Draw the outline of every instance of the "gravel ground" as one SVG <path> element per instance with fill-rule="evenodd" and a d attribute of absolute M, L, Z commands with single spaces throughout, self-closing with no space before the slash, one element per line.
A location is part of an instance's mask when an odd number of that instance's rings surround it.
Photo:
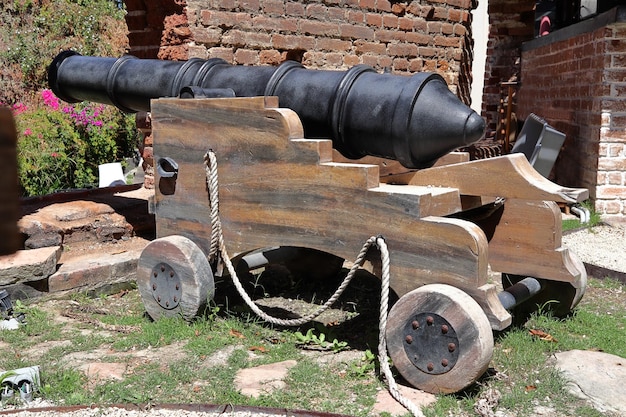
<path fill-rule="evenodd" d="M 566 232 L 563 237 L 563 244 L 575 253 L 583 262 L 621 272 L 626 272 L 626 225 L 622 224 L 611 225 L 605 224 L 589 229 L 583 229 L 571 232 Z"/>

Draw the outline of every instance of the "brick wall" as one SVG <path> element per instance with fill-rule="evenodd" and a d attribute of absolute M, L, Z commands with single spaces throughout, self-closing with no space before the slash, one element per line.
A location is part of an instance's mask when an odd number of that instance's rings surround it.
<path fill-rule="evenodd" d="M 487 48 L 487 57 L 485 65 L 485 76 L 481 116 L 486 118 L 489 131 L 495 130 L 498 119 L 498 111 L 503 91 L 501 87 L 501 82 L 518 81 L 520 68 L 521 44 L 525 41 L 533 39 L 534 35 L 535 0 L 489 0 L 488 7 L 489 23 L 490 27 Z"/>
<path fill-rule="evenodd" d="M 471 79 L 472 44 L 470 31 L 472 0 L 440 0 L 404 2 L 381 0 L 330 0 L 304 1 L 264 0 L 187 0 L 187 14 L 193 43 L 189 45 L 189 57 L 220 57 L 233 64 L 250 65 L 276 65 L 287 59 L 300 60 L 307 68 L 346 69 L 358 64 L 367 64 L 381 71 L 385 70 L 400 74 L 408 74 L 420 71 L 432 71 L 440 73 L 461 99 L 468 103 Z"/>
<path fill-rule="evenodd" d="M 129 32 L 130 54 L 142 58 L 154 58 L 178 60 L 184 60 L 188 58 L 188 45 L 190 41 L 191 33 L 188 27 L 185 7 L 187 3 L 183 0 L 124 0 L 127 12 L 126 19 Z"/>
<path fill-rule="evenodd" d="M 589 188 L 597 212 L 607 215 L 626 215 L 626 99 L 626 8 L 622 7 L 527 43 L 523 46 L 521 71 L 522 83 L 518 99 L 518 112 L 522 118 L 533 112 L 544 118 L 557 129 L 565 133 L 567 137 L 555 166 L 554 181 L 563 185 Z"/>
<path fill-rule="evenodd" d="M 306 67 L 316 69 L 346 69 L 359 64 L 368 64 L 377 70 L 409 75 L 421 71 L 436 72 L 443 76 L 451 89 L 466 103 L 470 104 L 471 69 L 473 50 L 471 30 L 471 10 L 477 6 L 476 0 L 418 0 L 410 2 L 382 0 L 167 0 L 125 0 L 131 54 L 143 58 L 182 60 L 197 57 L 205 59 L 217 57 L 237 65 L 277 65 L 288 59 L 302 62 Z M 138 114 L 138 125 L 145 136 L 142 152 L 146 174 L 146 186 L 152 187 L 153 154 L 149 114 Z"/>

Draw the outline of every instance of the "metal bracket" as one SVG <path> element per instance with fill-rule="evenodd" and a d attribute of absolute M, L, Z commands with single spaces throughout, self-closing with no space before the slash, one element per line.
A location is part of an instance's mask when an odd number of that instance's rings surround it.
<path fill-rule="evenodd" d="M 179 277 L 171 266 L 165 263 L 158 263 L 152 270 L 150 281 L 153 297 L 162 308 L 170 310 L 176 308 L 179 304 L 182 294 L 182 286 Z"/>
<path fill-rule="evenodd" d="M 404 349 L 409 360 L 420 370 L 431 375 L 438 375 L 450 371 L 456 364 L 459 354 L 459 341 L 454 329 L 446 319 L 435 313 L 419 313 L 407 322 L 404 328 Z"/>

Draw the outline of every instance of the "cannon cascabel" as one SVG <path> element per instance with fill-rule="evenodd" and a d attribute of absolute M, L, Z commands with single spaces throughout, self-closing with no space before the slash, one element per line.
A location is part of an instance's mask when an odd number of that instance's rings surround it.
<path fill-rule="evenodd" d="M 450 90 L 442 77 L 433 73 L 419 73 L 409 76 L 376 73 L 370 66 L 358 65 L 346 71 L 310 70 L 296 62 L 288 61 L 277 67 L 263 66 L 234 66 L 218 58 L 206 60 L 194 58 L 187 61 L 170 61 L 151 59 L 140 59 L 130 56 L 115 58 L 83 56 L 73 51 L 63 51 L 55 58 L 48 69 L 49 86 L 60 99 L 69 102 L 89 101 L 113 105 L 126 112 L 149 110 L 151 99 L 163 97 L 178 97 L 184 88 L 188 91 L 218 91 L 215 97 L 234 96 L 241 97 L 278 96 L 280 105 L 296 112 L 302 122 L 306 138 L 331 138 L 334 147 L 346 157 L 354 159 L 369 155 L 397 160 L 407 168 L 425 168 L 430 166 L 440 157 L 458 148 L 475 142 L 482 137 L 485 126 L 484 120 L 455 96 Z"/>

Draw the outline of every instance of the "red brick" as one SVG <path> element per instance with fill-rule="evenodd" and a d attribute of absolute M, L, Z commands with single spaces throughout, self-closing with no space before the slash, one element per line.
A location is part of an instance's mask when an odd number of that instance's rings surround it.
<path fill-rule="evenodd" d="M 408 70 L 409 66 L 409 62 L 407 59 L 403 58 L 394 58 L 393 61 L 393 67 L 395 71 L 404 71 Z"/>
<path fill-rule="evenodd" d="M 410 2 L 406 8 L 406 13 L 411 14 L 418 16 L 420 16 L 422 7 L 420 3 L 421 2 L 414 1 Z"/>
<path fill-rule="evenodd" d="M 366 23 L 365 17 L 365 13 L 359 10 L 358 11 L 352 10 L 347 10 L 346 14 L 348 18 L 348 22 L 353 23 L 361 24 L 362 23 Z M 370 14 L 369 12 L 368 15 Z"/>
<path fill-rule="evenodd" d="M 468 29 L 463 25 L 459 24 L 455 24 L 453 28 L 453 34 L 459 36 L 464 36 L 468 35 Z"/>
<path fill-rule="evenodd" d="M 303 49 L 307 50 L 315 48 L 316 40 L 314 37 L 306 36 L 288 35 L 274 34 L 271 39 L 272 47 L 281 50 Z"/>
<path fill-rule="evenodd" d="M 305 34 L 328 36 L 332 37 L 339 35 L 339 27 L 337 24 L 306 20 L 300 20 L 300 31 Z"/>
<path fill-rule="evenodd" d="M 448 18 L 448 9 L 443 7 L 435 7 L 434 10 L 433 19 L 438 20 L 447 20 Z"/>
<path fill-rule="evenodd" d="M 337 68 L 342 67 L 343 63 L 343 55 L 339 53 L 329 53 L 325 54 L 325 65 L 329 65 L 332 67 Z"/>
<path fill-rule="evenodd" d="M 381 15 L 372 13 L 367 13 L 365 16 L 365 23 L 370 26 L 378 28 L 382 27 L 382 25 L 383 19 Z"/>
<path fill-rule="evenodd" d="M 439 22 L 429 22 L 431 21 L 427 22 L 427 31 L 430 33 L 441 33 L 441 23 Z"/>
<path fill-rule="evenodd" d="M 330 7 L 327 11 L 327 19 L 330 21 L 347 21 L 352 22 L 353 20 L 357 23 L 362 23 L 363 19 L 363 15 L 361 12 L 357 12 L 350 14 L 348 10 L 345 10 L 341 8 L 334 7 Z"/>
<path fill-rule="evenodd" d="M 437 55 L 437 49 L 433 48 L 425 47 L 419 47 L 418 50 L 418 56 L 427 57 L 433 57 Z"/>
<path fill-rule="evenodd" d="M 406 5 L 402 3 L 393 3 L 391 7 L 391 12 L 396 15 L 400 16 L 404 15 L 404 14 L 406 10 Z"/>
<path fill-rule="evenodd" d="M 249 14 L 245 13 L 235 13 L 220 11 L 215 11 L 201 10 L 201 21 L 204 26 L 223 27 L 233 27 L 250 20 Z"/>
<path fill-rule="evenodd" d="M 375 32 L 375 40 L 381 42 L 390 42 L 396 40 L 397 35 L 397 31 L 385 30 L 378 30 L 376 31 Z"/>
<path fill-rule="evenodd" d="M 349 67 L 352 67 L 357 65 L 361 63 L 359 56 L 351 54 L 349 54 L 344 56 L 344 64 Z"/>
<path fill-rule="evenodd" d="M 350 25 L 342 24 L 344 25 L 340 25 L 339 29 L 341 37 L 347 38 L 358 39 L 373 40 L 375 37 L 375 31 L 369 27 Z"/>
<path fill-rule="evenodd" d="M 376 0 L 358 0 L 358 4 L 360 8 L 370 10 L 376 10 Z"/>
<path fill-rule="evenodd" d="M 391 2 L 388 0 L 377 0 L 376 3 L 376 9 L 383 12 L 391 12 L 392 10 L 391 6 Z"/>
<path fill-rule="evenodd" d="M 333 51 L 347 51 L 351 50 L 352 44 L 351 42 L 338 39 L 321 38 L 317 40 L 316 46 L 318 50 Z"/>
<path fill-rule="evenodd" d="M 247 49 L 237 49 L 234 54 L 235 63 L 243 65 L 257 65 L 259 62 L 259 56 L 258 51 L 251 50 Z"/>
<path fill-rule="evenodd" d="M 414 29 L 414 20 L 416 19 L 405 17 L 401 17 L 399 18 L 398 19 L 398 28 L 402 30 L 406 31 Z"/>
<path fill-rule="evenodd" d="M 449 9 L 448 14 L 448 20 L 449 20 L 453 22 L 462 22 L 463 20 L 463 14 L 461 10 L 453 9 Z"/>
<path fill-rule="evenodd" d="M 197 28 L 192 28 L 192 34 L 193 40 L 197 43 L 199 43 L 211 46 L 215 46 L 219 44 L 221 40 L 222 31 L 218 29 L 212 29 L 201 27 Z"/>
<path fill-rule="evenodd" d="M 139 32 L 129 32 L 128 36 L 130 44 L 136 46 L 146 46 L 159 45 L 160 43 L 161 33 L 157 31 L 143 31 Z"/>
<path fill-rule="evenodd" d="M 441 29 L 441 33 L 445 35 L 451 35 L 454 31 L 454 25 L 450 23 L 444 22 L 446 23 L 442 23 Z"/>
<path fill-rule="evenodd" d="M 625 185 L 623 179 L 623 173 L 619 172 L 611 172 L 607 174 L 608 180 L 608 184 L 611 185 Z"/>
<path fill-rule="evenodd" d="M 380 69 L 379 65 L 378 58 L 377 56 L 369 55 L 362 55 L 361 58 L 363 64 L 368 65 L 374 68 L 379 69 Z"/>
<path fill-rule="evenodd" d="M 436 36 L 434 38 L 434 45 L 436 46 L 449 47 L 460 47 L 461 45 L 461 38 L 456 37 Z"/>
<path fill-rule="evenodd" d="M 411 44 L 390 44 L 388 47 L 388 53 L 393 56 L 400 57 L 416 57 L 418 52 L 418 46 Z"/>
<path fill-rule="evenodd" d="M 381 68 L 391 68 L 392 64 L 393 66 L 393 61 L 391 57 L 389 56 L 380 56 L 382 57 L 378 58 L 378 66 Z"/>
<path fill-rule="evenodd" d="M 296 17 L 304 17 L 306 12 L 305 5 L 301 3 L 297 2 L 287 2 L 285 5 L 285 13 L 287 16 Z"/>
<path fill-rule="evenodd" d="M 208 50 L 208 57 L 213 58 L 219 58 L 223 59 L 229 63 L 234 63 L 234 54 L 232 48 L 218 47 L 214 47 L 209 49 Z"/>
<path fill-rule="evenodd" d="M 386 45 L 381 43 L 371 42 L 359 41 L 355 41 L 355 45 L 357 53 L 362 54 L 377 54 L 381 55 L 387 53 Z"/>
<path fill-rule="evenodd" d="M 433 38 L 432 36 L 417 32 L 410 32 L 406 34 L 406 41 L 409 43 L 413 43 L 419 45 L 428 45 L 432 43 L 433 42 Z"/>
<path fill-rule="evenodd" d="M 398 27 L 398 17 L 393 15 L 384 15 L 383 18 L 383 27 L 395 29 Z"/>
<path fill-rule="evenodd" d="M 275 15 L 281 15 L 285 14 L 285 3 L 281 0 L 261 0 L 261 7 L 264 13 L 274 14 Z"/>
<path fill-rule="evenodd" d="M 605 198 L 609 198 L 626 199 L 626 186 L 606 185 L 596 187 L 596 198 L 602 199 Z"/>
<path fill-rule="evenodd" d="M 261 8 L 260 1 L 258 0 L 238 0 L 238 4 L 241 10 L 248 11 L 256 12 L 260 10 Z"/>
<path fill-rule="evenodd" d="M 328 15 L 327 8 L 325 5 L 317 3 L 313 3 L 306 6 L 306 11 L 305 16 L 310 17 L 324 21 L 327 20 Z"/>
<path fill-rule="evenodd" d="M 280 51 L 274 50 L 262 50 L 259 54 L 259 63 L 262 65 L 271 65 L 275 66 L 278 65 L 284 61 L 283 56 Z"/>
<path fill-rule="evenodd" d="M 414 72 L 421 72 L 423 69 L 423 60 L 420 58 L 414 58 L 416 59 L 411 59 L 409 62 L 409 71 Z"/>
<path fill-rule="evenodd" d="M 222 36 L 222 42 L 221 42 L 223 46 L 228 46 L 238 48 L 246 46 L 247 40 L 247 32 L 236 30 L 231 30 L 227 32 Z"/>

